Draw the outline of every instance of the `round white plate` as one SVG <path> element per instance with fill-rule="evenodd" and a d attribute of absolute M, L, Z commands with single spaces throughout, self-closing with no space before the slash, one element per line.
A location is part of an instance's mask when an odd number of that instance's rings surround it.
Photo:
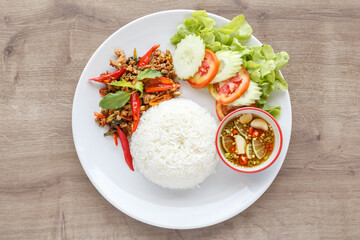
<path fill-rule="evenodd" d="M 79 80 L 74 97 L 72 117 L 72 129 L 76 150 L 82 165 L 88 177 L 99 192 L 112 204 L 122 212 L 140 221 L 153 225 L 166 228 L 187 229 L 203 227 L 215 224 L 230 218 L 243 211 L 257 200 L 270 185 L 278 173 L 283 163 L 288 147 L 290 138 L 292 121 L 290 100 L 288 92 L 274 91 L 269 100 L 269 105 L 281 105 L 282 113 L 279 122 L 284 134 L 284 143 L 282 151 L 277 161 L 269 168 L 262 172 L 251 174 L 240 173 L 233 170 L 220 161 L 216 169 L 216 173 L 207 178 L 199 188 L 191 190 L 172 190 L 164 189 L 152 183 L 146 179 L 137 171 L 130 171 L 124 160 L 121 147 L 116 147 L 112 137 L 103 137 L 106 128 L 99 128 L 94 121 L 94 111 L 101 111 L 98 105 L 101 98 L 98 91 L 104 84 L 89 82 L 88 80 L 107 70 L 112 71 L 117 70 L 109 66 L 109 59 L 115 59 L 114 49 L 124 49 L 128 57 L 132 56 L 135 47 L 139 55 L 143 55 L 150 47 L 156 44 L 161 44 L 160 50 L 169 49 L 172 53 L 175 49 L 168 40 L 176 33 L 178 25 L 186 18 L 191 16 L 191 10 L 171 10 L 152 14 L 138 19 L 121 28 L 109 37 L 96 51 L 87 64 Z M 183 93 L 182 97 L 191 99 L 209 110 L 216 119 L 215 102 L 206 89 L 193 89 L 184 81 L 182 89 Z M 209 14 L 220 26 L 227 23 L 227 19 L 213 14 Z M 247 44 L 253 46 L 261 43 L 253 36 Z"/>

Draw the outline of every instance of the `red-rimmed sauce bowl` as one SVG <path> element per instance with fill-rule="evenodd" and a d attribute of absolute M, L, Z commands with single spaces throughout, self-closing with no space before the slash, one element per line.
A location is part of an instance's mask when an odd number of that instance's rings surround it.
<path fill-rule="evenodd" d="M 267 112 L 261 109 L 252 107 L 243 107 L 245 108 L 240 108 L 232 112 L 225 117 L 221 122 L 218 128 L 216 135 L 216 148 L 219 155 L 223 162 L 228 166 L 234 170 L 239 172 L 248 173 L 255 173 L 264 170 L 269 167 L 275 162 L 279 155 L 281 151 L 283 143 L 283 139 L 282 132 L 280 126 L 274 117 Z M 225 157 L 221 142 L 221 134 L 223 129 L 226 125 L 229 122 L 240 116 L 240 114 L 250 113 L 259 117 L 266 121 L 272 128 L 274 135 L 273 151 L 272 152 L 268 159 L 258 165 L 251 167 L 246 167 L 237 165 L 231 162 Z"/>

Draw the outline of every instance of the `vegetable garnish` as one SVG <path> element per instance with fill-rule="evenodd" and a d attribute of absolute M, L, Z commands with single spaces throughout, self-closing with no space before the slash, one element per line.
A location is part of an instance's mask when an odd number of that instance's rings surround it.
<path fill-rule="evenodd" d="M 219 60 L 220 64 L 219 70 L 216 75 L 214 79 L 211 82 L 211 84 L 217 83 L 225 80 L 235 76 L 241 70 L 242 66 L 241 67 L 242 63 L 241 55 L 236 52 L 230 51 L 220 51 L 216 52 L 216 55 Z"/>
<path fill-rule="evenodd" d="M 231 22 L 221 28 L 215 29 L 216 24 L 215 21 L 208 16 L 205 10 L 201 10 L 199 11 L 194 11 L 191 18 L 184 19 L 184 23 L 179 25 L 177 33 L 170 39 L 170 42 L 175 45 L 188 35 L 193 34 L 200 36 L 204 41 L 206 48 L 211 50 L 215 52 L 221 50 L 228 50 L 234 38 L 240 41 L 250 39 L 252 32 L 250 25 L 245 21 L 244 15 L 240 15 L 233 18 Z"/>
<path fill-rule="evenodd" d="M 198 72 L 192 77 L 188 79 L 189 84 L 194 88 L 203 88 L 207 86 L 215 77 L 218 71 L 219 67 L 220 64 L 218 59 L 214 52 L 206 48 L 205 52 L 205 56 L 200 67 L 199 68 Z"/>
<path fill-rule="evenodd" d="M 102 76 L 95 78 L 90 79 L 88 80 L 93 81 L 105 83 L 109 83 L 111 80 L 111 78 L 116 79 L 123 75 L 126 71 L 126 70 L 127 69 L 123 68 L 119 70 Z"/>
<path fill-rule="evenodd" d="M 135 92 L 131 94 L 131 107 L 133 115 L 133 121 L 132 128 L 132 132 L 136 132 L 135 131 L 138 125 L 140 116 L 140 111 L 141 101 L 137 92 Z"/>
<path fill-rule="evenodd" d="M 127 164 L 132 171 L 134 171 L 133 162 L 133 160 L 130 152 L 129 143 L 127 138 L 123 131 L 118 127 L 120 126 L 116 126 L 117 131 L 120 141 L 123 151 L 125 160 Z"/>
<path fill-rule="evenodd" d="M 188 35 L 178 44 L 173 56 L 173 62 L 174 68 L 176 72 L 177 77 L 184 80 L 189 78 L 193 76 L 198 70 L 201 65 L 205 55 L 205 46 L 203 40 L 198 36 L 192 35 Z"/>
<path fill-rule="evenodd" d="M 236 74 L 236 66 L 242 65 L 248 73 L 251 81 L 257 85 L 252 85 L 260 90 L 261 96 L 258 96 L 258 92 L 254 92 L 254 88 L 251 88 L 252 93 L 232 105 L 238 106 L 245 102 L 246 107 L 256 101 L 258 107 L 267 111 L 277 119 L 280 115 L 280 107 L 276 107 L 266 106 L 267 99 L 274 89 L 285 90 L 288 88 L 286 81 L 280 75 L 279 70 L 286 65 L 289 60 L 289 55 L 285 52 L 275 53 L 271 46 L 267 45 L 255 46 L 242 46 L 241 41 L 251 39 L 252 29 L 246 21 L 244 15 L 239 15 L 233 18 L 227 25 L 217 28 L 215 21 L 208 16 L 205 10 L 199 11 L 194 11 L 191 18 L 184 19 L 184 23 L 180 24 L 177 29 L 177 33 L 170 39 L 171 43 L 178 46 L 189 36 L 198 36 L 203 40 L 206 49 L 212 50 L 218 57 L 220 63 L 219 72 L 212 83 L 224 81 L 224 79 L 228 79 L 232 74 Z M 176 69 L 178 76 L 182 75 L 180 69 Z M 225 76 L 221 76 L 223 71 Z M 223 52 L 227 55 L 222 56 Z M 237 101 L 234 97 L 233 101 Z"/>
<path fill-rule="evenodd" d="M 242 95 L 248 88 L 250 83 L 250 79 L 248 74 L 244 68 L 242 68 L 242 70 L 236 74 L 236 76 L 221 82 L 209 85 L 209 91 L 212 96 L 219 102 L 223 104 L 227 104 L 232 102 L 234 101 Z"/>
<path fill-rule="evenodd" d="M 139 68 L 140 67 L 147 65 L 148 65 L 148 64 L 150 60 L 150 58 L 152 54 L 156 49 L 160 47 L 160 44 L 154 46 L 142 57 L 141 58 L 138 64 Z"/>
<path fill-rule="evenodd" d="M 103 97 L 99 103 L 99 106 L 104 109 L 117 109 L 123 107 L 129 100 L 131 95 L 132 94 L 124 91 L 118 91 L 115 93 L 110 93 Z"/>

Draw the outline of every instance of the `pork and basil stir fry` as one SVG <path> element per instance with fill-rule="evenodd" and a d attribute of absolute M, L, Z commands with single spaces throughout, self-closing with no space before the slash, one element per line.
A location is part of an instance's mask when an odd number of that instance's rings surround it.
<path fill-rule="evenodd" d="M 147 60 L 143 60 L 146 55 L 142 58 L 136 56 L 136 51 L 134 51 L 134 56 L 127 58 L 123 50 L 115 50 L 115 54 L 118 56 L 117 60 L 110 59 L 110 65 L 120 69 L 112 73 L 103 73 L 100 77 L 90 80 L 103 82 L 107 85 L 98 92 L 104 97 L 99 104 L 102 109 L 100 113 L 95 113 L 95 120 L 101 127 L 108 126 L 109 130 L 107 134 L 112 132 L 116 132 L 116 124 L 128 137 L 134 131 L 141 115 L 145 111 L 150 107 L 156 105 L 162 101 L 167 100 L 180 95 L 179 89 L 180 85 L 174 82 L 175 74 L 172 63 L 172 57 L 169 51 L 163 52 L 157 49 L 158 45 L 152 48 Z M 138 106 L 134 110 L 133 104 L 138 101 Z"/>
<path fill-rule="evenodd" d="M 181 95 L 179 89 L 181 85 L 174 81 L 175 77 L 175 73 L 172 62 L 173 62 L 171 53 L 167 50 L 164 52 L 157 48 L 161 45 L 154 45 L 143 57 L 137 57 L 136 49 L 134 49 L 134 53 L 132 57 L 127 58 L 123 50 L 114 50 L 117 56 L 117 60 L 110 59 L 110 65 L 118 69 L 117 71 L 111 73 L 107 72 L 100 75 L 100 77 L 89 79 L 92 81 L 104 83 L 106 85 L 98 91 L 103 97 L 99 104 L 101 108 L 101 112 L 95 112 L 95 121 L 101 127 L 109 126 L 108 130 L 103 136 L 113 136 L 116 145 L 118 145 L 117 138 L 119 136 L 124 152 L 125 160 L 133 171 L 132 160 L 128 146 L 127 136 L 131 136 L 137 127 L 142 113 L 152 106 L 154 106 L 162 102 Z"/>
<path fill-rule="evenodd" d="M 221 133 L 221 139 L 220 137 L 223 152 L 225 157 L 234 164 L 245 167 L 251 167 L 256 166 L 267 160 L 272 153 L 275 139 L 272 127 L 263 119 L 255 115 L 249 113 L 245 113 L 233 119 L 226 124 Z"/>

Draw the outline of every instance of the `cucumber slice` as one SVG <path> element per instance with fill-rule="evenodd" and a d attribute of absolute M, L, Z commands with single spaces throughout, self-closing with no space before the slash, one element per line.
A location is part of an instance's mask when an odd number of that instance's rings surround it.
<path fill-rule="evenodd" d="M 192 35 L 188 35 L 177 44 L 176 49 L 173 56 L 173 64 L 177 77 L 184 80 L 189 78 L 195 75 L 201 65 L 205 55 L 205 45 L 202 39 L 198 36 Z"/>
<path fill-rule="evenodd" d="M 218 59 L 220 64 L 218 72 L 214 79 L 212 80 L 210 84 L 212 84 L 223 81 L 229 78 L 233 77 L 240 71 L 242 63 L 242 60 L 241 55 L 236 52 L 230 51 L 219 51 L 215 53 Z"/>
<path fill-rule="evenodd" d="M 261 89 L 258 85 L 258 84 L 252 81 L 250 81 L 250 83 L 249 87 L 246 92 L 233 102 L 232 102 L 226 105 L 233 106 L 248 106 L 255 103 L 256 100 L 259 100 L 262 94 Z"/>

